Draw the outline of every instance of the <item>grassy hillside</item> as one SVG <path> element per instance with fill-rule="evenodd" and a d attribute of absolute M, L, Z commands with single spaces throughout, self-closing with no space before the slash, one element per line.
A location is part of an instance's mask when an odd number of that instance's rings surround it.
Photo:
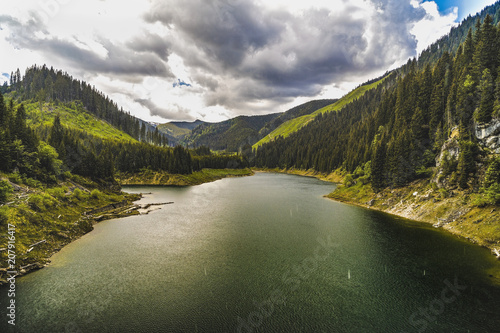
<path fill-rule="evenodd" d="M 481 195 L 458 189 L 450 190 L 438 187 L 427 180 L 417 180 L 405 187 L 393 189 L 385 189 L 378 193 L 374 193 L 370 185 L 359 182 L 349 187 L 340 185 L 335 191 L 327 196 L 332 199 L 382 211 L 418 221 L 430 223 L 437 227 L 441 227 L 453 233 L 468 239 L 477 244 L 493 249 L 500 248 L 500 213 L 490 206 L 483 207 L 482 204 L 478 204 L 481 200 Z"/>
<path fill-rule="evenodd" d="M 79 102 L 54 105 L 54 103 L 44 103 L 40 110 L 40 103 L 33 103 L 25 104 L 27 119 L 27 124 L 33 128 L 41 127 L 48 127 L 52 126 L 55 117 L 58 113 L 62 123 L 71 128 L 83 130 L 89 134 L 100 138 L 114 140 L 131 142 L 129 141 L 137 141 L 127 134 L 114 127 L 105 121 L 99 119 L 95 116 L 87 112 Z"/>
<path fill-rule="evenodd" d="M 309 114 L 298 117 L 287 121 L 257 142 L 252 148 L 255 149 L 263 144 L 271 141 L 280 136 L 286 137 L 295 132 L 296 132 L 313 120 L 318 114 L 341 110 L 344 106 L 364 95 L 366 91 L 370 90 L 376 87 L 385 80 L 385 77 L 375 82 L 358 87 L 334 103 L 317 110 Z"/>

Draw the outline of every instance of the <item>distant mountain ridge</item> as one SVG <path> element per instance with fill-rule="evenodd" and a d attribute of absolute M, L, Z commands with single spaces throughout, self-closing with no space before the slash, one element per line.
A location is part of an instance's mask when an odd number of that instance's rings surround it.
<path fill-rule="evenodd" d="M 172 122 L 167 123 L 173 125 L 174 125 L 180 128 L 192 130 L 196 127 L 203 124 L 206 124 L 207 122 L 197 119 L 195 121 L 191 122 L 182 121 Z"/>
<path fill-rule="evenodd" d="M 192 122 L 180 121 L 159 124 L 157 127 L 158 131 L 167 137 L 169 142 L 169 146 L 175 146 L 181 142 L 186 136 L 190 135 L 193 129 L 201 125 L 205 124 L 207 123 L 198 119 Z"/>
<path fill-rule="evenodd" d="M 313 112 L 337 101 L 333 99 L 326 99 L 324 100 L 316 100 L 310 101 L 295 107 L 285 112 L 268 114 L 259 116 L 241 116 L 217 123 L 203 123 L 193 128 L 191 133 L 180 140 L 180 143 L 191 147 L 195 147 L 203 145 L 209 147 L 214 150 L 226 150 L 230 152 L 237 152 L 247 145 L 251 146 L 274 130 L 282 124 L 292 119 L 313 113 Z M 172 128 L 172 123 L 168 123 L 171 125 L 161 127 L 163 128 L 167 127 Z"/>

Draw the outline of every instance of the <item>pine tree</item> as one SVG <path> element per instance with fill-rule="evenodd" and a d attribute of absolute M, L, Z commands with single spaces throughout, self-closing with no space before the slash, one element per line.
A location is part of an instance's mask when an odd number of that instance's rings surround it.
<path fill-rule="evenodd" d="M 17 111 L 14 119 L 12 131 L 16 139 L 26 142 L 28 138 L 27 139 L 26 117 L 26 112 L 23 104 L 21 104 L 17 109 Z"/>
<path fill-rule="evenodd" d="M 494 107 L 495 97 L 495 91 L 493 82 L 493 78 L 489 70 L 490 69 L 485 69 L 479 86 L 480 96 L 481 96 L 480 101 L 479 107 L 476 111 L 475 116 L 476 121 L 486 123 L 491 121 L 493 111 Z"/>
<path fill-rule="evenodd" d="M 59 114 L 57 114 L 54 119 L 53 125 L 50 132 L 48 142 L 51 146 L 55 148 L 58 154 L 60 159 L 65 160 L 66 156 L 65 140 L 65 134 L 64 129 L 61 123 Z"/>
<path fill-rule="evenodd" d="M 495 183 L 500 184 L 500 158 L 497 157 L 492 160 L 485 174 L 484 187 L 487 188 L 495 184 Z"/>
<path fill-rule="evenodd" d="M 468 181 L 470 177 L 470 174 L 475 172 L 475 151 L 476 147 L 474 143 L 470 141 L 460 141 L 460 152 L 458 164 L 459 186 L 463 189 L 468 188 Z"/>
<path fill-rule="evenodd" d="M 444 92 L 443 81 L 435 86 L 432 95 L 431 103 L 430 108 L 430 121 L 429 125 L 431 133 L 435 133 L 437 129 L 438 124 L 442 122 L 442 119 L 444 114 L 446 103 Z"/>
<path fill-rule="evenodd" d="M 6 122 L 7 114 L 7 109 L 5 104 L 3 95 L 0 92 L 0 128 L 2 128 Z"/>
<path fill-rule="evenodd" d="M 371 170 L 372 188 L 375 192 L 379 192 L 381 190 L 385 187 L 385 161 L 386 157 L 385 146 L 381 143 L 376 144 L 371 161 L 372 161 L 371 166 Z"/>
<path fill-rule="evenodd" d="M 473 58 L 474 66 L 474 76 L 480 77 L 486 68 L 491 71 L 489 72 L 496 70 L 498 58 L 496 45 L 497 39 L 497 32 L 490 15 L 487 15 L 484 22 L 476 33 L 476 44 Z M 496 73 L 493 75 L 496 79 Z"/>
<path fill-rule="evenodd" d="M 473 58 L 474 54 L 474 40 L 472 32 L 472 28 L 469 28 L 467 36 L 464 44 L 463 53 L 463 61 L 464 59 L 463 67 L 465 67 L 471 63 L 472 63 Z"/>

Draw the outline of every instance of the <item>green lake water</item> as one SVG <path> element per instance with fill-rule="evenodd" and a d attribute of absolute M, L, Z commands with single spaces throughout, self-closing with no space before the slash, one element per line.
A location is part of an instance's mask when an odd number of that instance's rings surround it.
<path fill-rule="evenodd" d="M 7 298 L 6 286 L 0 287 L 0 302 L 2 309 L 0 332 L 317 332 L 500 332 L 500 263 L 486 250 L 427 225 L 322 198 L 334 189 L 334 185 L 311 178 L 277 174 L 259 173 L 252 177 L 232 178 L 192 187 L 124 187 L 127 192 L 150 192 L 140 202 L 174 202 L 146 215 L 106 221 L 96 225 L 95 230 L 69 245 L 52 257 L 52 263 L 46 268 L 16 280 L 16 329 L 6 324 L 5 310 Z"/>

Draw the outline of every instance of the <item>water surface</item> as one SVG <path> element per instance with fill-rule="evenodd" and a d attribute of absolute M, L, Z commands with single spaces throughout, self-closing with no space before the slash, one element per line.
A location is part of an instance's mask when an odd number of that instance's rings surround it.
<path fill-rule="evenodd" d="M 17 279 L 17 332 L 498 332 L 500 289 L 495 279 L 500 265 L 489 252 L 427 225 L 322 198 L 334 189 L 334 185 L 311 178 L 286 175 L 260 173 L 252 177 L 226 179 L 193 187 L 126 187 L 129 192 L 151 192 L 141 202 L 175 202 L 147 215 L 107 221 L 97 224 L 94 230 L 53 256 L 50 267 Z M 2 287 L 0 298 L 3 309 L 7 290 Z M 2 332 L 15 330 L 4 330 L 6 322 L 2 319 Z"/>

